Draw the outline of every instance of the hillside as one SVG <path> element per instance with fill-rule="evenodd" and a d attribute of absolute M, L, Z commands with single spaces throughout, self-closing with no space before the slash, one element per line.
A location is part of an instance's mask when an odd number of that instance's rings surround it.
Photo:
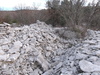
<path fill-rule="evenodd" d="M 2 29 L 0 32 L 0 75 L 99 75 L 100 73 L 100 58 L 99 60 L 100 54 L 100 50 L 99 52 L 100 46 L 99 47 L 100 42 L 100 38 L 99 40 L 100 35 L 100 31 L 94 31 L 89 29 L 87 30 L 87 34 L 85 38 L 80 40 L 76 38 L 72 39 L 70 39 L 70 38 L 66 40 L 62 38 L 55 34 L 55 28 L 52 28 L 52 26 L 48 25 L 47 24 L 43 22 L 37 21 L 37 23 L 32 24 L 28 26 L 25 25 L 20 27 L 11 27 L 9 26 L 4 28 L 3 26 Z M 3 23 L 2 25 L 4 25 Z"/>

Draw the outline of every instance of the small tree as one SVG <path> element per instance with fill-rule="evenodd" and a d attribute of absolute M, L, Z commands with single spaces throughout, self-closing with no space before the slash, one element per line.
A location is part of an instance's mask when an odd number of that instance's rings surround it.
<path fill-rule="evenodd" d="M 47 4 L 48 12 L 48 13 L 50 17 L 50 18 L 47 22 L 47 23 L 51 23 L 53 26 L 57 26 L 55 25 L 60 26 L 61 24 L 61 26 L 65 24 L 65 22 L 63 18 L 60 14 L 60 12 L 58 12 L 59 6 L 60 6 L 59 3 L 60 5 L 60 0 L 48 0 L 46 4 Z"/>
<path fill-rule="evenodd" d="M 92 4 L 88 7 L 90 7 L 90 11 L 88 19 L 88 26 L 97 27 L 98 27 L 99 24 L 100 26 L 100 0 L 97 1 L 97 3 L 94 3 L 94 0 L 93 0 Z"/>
<path fill-rule="evenodd" d="M 81 25 L 82 24 L 83 16 L 83 6 L 85 2 L 83 1 L 85 0 L 69 0 L 71 1 L 67 0 L 63 0 L 65 1 L 62 1 L 60 8 L 58 11 L 59 11 L 61 15 L 65 20 L 68 26 L 69 25 L 74 25 L 72 26 L 77 25 Z"/>
<path fill-rule="evenodd" d="M 70 26 L 70 25 L 74 25 L 72 26 L 77 25 L 81 25 L 83 20 L 83 8 L 85 1 L 83 0 L 69 0 L 71 1 L 67 0 L 63 0 L 62 2 L 59 0 L 50 0 L 47 2 L 48 8 L 52 13 L 53 11 L 53 14 L 51 15 L 55 16 L 57 14 L 59 14 L 60 18 L 64 19 L 62 20 L 65 21 L 66 24 Z M 57 16 L 58 19 L 58 15 Z"/>

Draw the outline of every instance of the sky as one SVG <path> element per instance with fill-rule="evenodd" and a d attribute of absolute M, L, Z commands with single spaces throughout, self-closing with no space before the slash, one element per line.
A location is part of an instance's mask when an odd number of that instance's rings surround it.
<path fill-rule="evenodd" d="M 26 6 L 33 6 L 35 4 L 39 9 L 43 9 L 47 6 L 45 5 L 47 0 L 0 0 L 0 8 L 3 10 L 14 10 L 14 6 L 15 7 L 22 4 Z M 93 0 L 87 0 L 87 2 L 91 2 Z"/>
<path fill-rule="evenodd" d="M 14 6 L 15 7 L 19 5 L 32 6 L 35 4 L 39 9 L 41 9 L 45 8 L 45 5 L 47 0 L 0 0 L 0 8 L 4 10 L 14 10 Z"/>

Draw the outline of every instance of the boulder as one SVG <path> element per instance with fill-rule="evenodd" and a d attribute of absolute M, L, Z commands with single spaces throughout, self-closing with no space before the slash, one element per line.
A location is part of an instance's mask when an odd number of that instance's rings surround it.
<path fill-rule="evenodd" d="M 86 60 L 81 60 L 79 63 L 80 69 L 85 72 L 100 72 L 100 66 L 98 65 L 96 65 Z"/>

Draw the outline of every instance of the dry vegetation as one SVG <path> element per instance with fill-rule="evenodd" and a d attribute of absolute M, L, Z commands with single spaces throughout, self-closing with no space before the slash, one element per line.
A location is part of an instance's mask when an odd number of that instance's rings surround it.
<path fill-rule="evenodd" d="M 31 7 L 21 6 L 23 5 L 17 6 L 16 5 L 15 11 L 0 11 L 0 23 L 5 22 L 12 23 L 27 24 L 33 23 L 37 20 L 43 21 L 49 24 L 52 24 L 54 26 L 68 26 L 73 28 L 77 26 L 81 26 L 86 25 L 87 27 L 91 27 L 96 28 L 100 27 L 100 0 L 96 3 L 94 3 L 94 0 L 91 4 L 90 2 L 86 7 L 86 3 L 85 0 L 63 0 L 61 3 L 60 0 L 48 0 L 46 4 L 47 8 L 48 9 L 42 10 L 36 10 L 39 8 L 34 5 L 34 7 L 32 10 Z"/>

